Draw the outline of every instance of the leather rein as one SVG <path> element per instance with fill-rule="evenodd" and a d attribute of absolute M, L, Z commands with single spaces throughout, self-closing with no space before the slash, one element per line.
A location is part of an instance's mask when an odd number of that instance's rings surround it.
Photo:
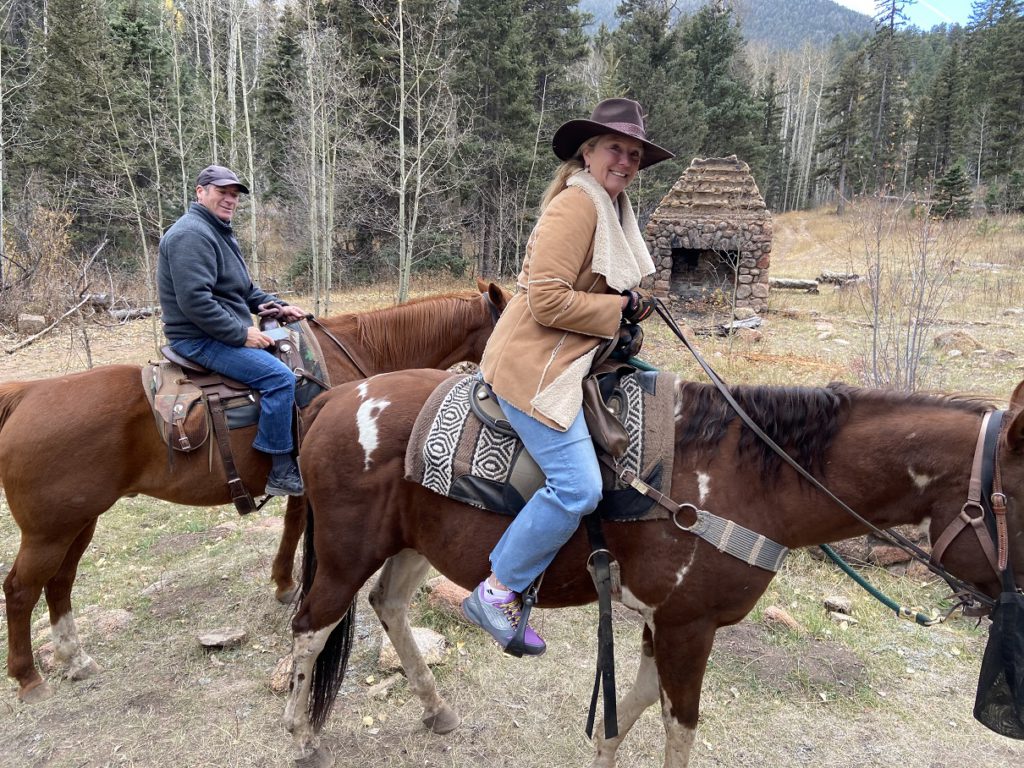
<path fill-rule="evenodd" d="M 337 346 L 355 368 L 361 378 L 369 378 L 369 374 L 364 366 L 346 345 L 314 316 L 308 315 L 307 320 L 318 328 L 331 341 Z M 491 318 L 493 329 L 500 317 L 501 311 L 494 303 L 487 292 L 481 292 L 481 299 Z"/>
<path fill-rule="evenodd" d="M 940 565 L 940 558 L 949 544 L 966 526 L 974 530 L 998 578 L 1006 568 L 1008 557 L 1008 542 L 1006 522 L 1006 497 L 1002 491 L 998 447 L 1004 411 L 986 412 L 978 439 L 967 500 L 960 513 L 940 536 L 931 556 L 897 531 L 880 528 L 852 509 L 805 469 L 760 428 L 733 397 L 728 387 L 685 337 L 661 300 L 655 298 L 655 310 L 690 352 L 726 401 L 748 428 L 797 473 L 847 513 L 876 535 L 904 551 L 947 583 L 962 606 L 969 607 L 972 601 L 991 610 L 997 602 L 971 584 L 957 578 Z M 992 533 L 986 520 L 991 520 Z"/>

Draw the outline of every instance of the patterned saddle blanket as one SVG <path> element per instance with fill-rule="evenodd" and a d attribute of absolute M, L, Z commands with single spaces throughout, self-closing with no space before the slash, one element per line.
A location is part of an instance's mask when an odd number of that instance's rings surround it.
<path fill-rule="evenodd" d="M 166 356 L 163 360 L 151 362 L 142 369 L 142 381 L 161 437 L 167 445 L 181 452 L 189 452 L 197 449 L 209 440 L 211 421 L 206 401 L 214 393 L 222 403 L 228 429 L 236 429 L 256 424 L 259 416 L 259 393 L 245 385 L 211 371 L 203 373 L 198 365 L 185 366 Z M 302 410 L 325 388 L 319 383 L 330 384 L 322 352 L 316 339 L 305 319 L 272 330 L 279 338 L 271 352 L 296 373 L 296 405 Z M 165 355 L 177 356 L 165 351 Z"/>
<path fill-rule="evenodd" d="M 506 421 L 495 424 L 476 400 L 490 396 L 478 376 L 454 376 L 441 383 L 426 401 L 414 425 L 405 457 L 405 477 L 442 495 L 497 513 L 515 515 L 544 483 L 544 476 Z M 674 451 L 674 376 L 667 372 L 637 372 L 601 382 L 606 405 L 625 427 L 631 441 L 618 466 L 633 470 L 646 484 L 668 495 L 670 489 Z M 608 468 L 602 465 L 603 495 L 598 511 L 604 519 L 624 521 L 664 515 L 663 511 L 653 510 L 653 500 L 620 482 Z"/>

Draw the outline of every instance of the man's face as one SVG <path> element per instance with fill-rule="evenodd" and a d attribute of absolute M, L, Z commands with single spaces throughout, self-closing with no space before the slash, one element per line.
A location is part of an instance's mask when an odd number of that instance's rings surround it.
<path fill-rule="evenodd" d="M 238 185 L 218 186 L 211 184 L 204 186 L 197 186 L 196 193 L 198 202 L 223 221 L 230 223 L 232 219 L 242 192 Z"/>

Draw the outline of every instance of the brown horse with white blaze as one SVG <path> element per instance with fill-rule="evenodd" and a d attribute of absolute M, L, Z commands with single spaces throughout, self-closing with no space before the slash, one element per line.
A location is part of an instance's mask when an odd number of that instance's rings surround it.
<path fill-rule="evenodd" d="M 407 371 L 382 375 L 335 389 L 318 400 L 301 461 L 312 517 L 313 538 L 301 603 L 294 620 L 292 689 L 285 710 L 285 725 L 294 737 L 300 765 L 330 765 L 334 760 L 319 744 L 319 734 L 337 694 L 352 638 L 353 601 L 366 579 L 383 566 L 369 600 L 399 654 L 411 686 L 424 707 L 423 723 L 439 734 L 454 729 L 460 720 L 436 690 L 434 678 L 418 653 L 407 619 L 407 606 L 430 564 L 466 589 L 475 586 L 489 571 L 488 554 L 510 519 L 441 497 L 403 478 L 405 449 L 420 408 L 445 373 Z M 878 527 L 929 522 L 934 538 L 957 516 L 967 497 L 973 457 L 986 404 L 958 397 L 913 395 L 834 385 L 824 388 L 738 387 L 733 395 L 771 437 L 805 465 L 839 497 Z M 693 744 L 703 676 L 717 628 L 739 622 L 754 606 L 774 574 L 742 562 L 682 529 L 694 521 L 683 512 L 678 526 L 670 520 L 604 524 L 607 547 L 621 567 L 621 603 L 639 612 L 645 622 L 643 653 L 635 683 L 618 706 L 618 737 L 608 739 L 596 728 L 594 767 L 612 768 L 619 743 L 642 712 L 660 699 L 666 737 L 665 768 L 685 768 Z M 766 450 L 709 385 L 675 382 L 675 450 L 671 499 L 691 503 L 793 549 L 863 534 L 866 528 Z M 1002 424 L 998 455 L 1010 526 L 1010 560 L 1024 570 L 1024 386 L 1018 385 Z M 589 551 L 585 535 L 577 531 L 546 572 L 537 605 L 546 609 L 583 604 L 597 597 L 586 567 Z M 943 566 L 992 597 L 1000 590 L 998 578 L 975 537 L 960 535 L 945 550 Z"/>
<path fill-rule="evenodd" d="M 4 582 L 8 628 L 8 674 L 17 680 L 21 701 L 40 701 L 51 691 L 34 666 L 31 643 L 31 612 L 45 589 L 57 658 L 72 679 L 88 677 L 99 669 L 79 643 L 71 608 L 71 592 L 80 559 L 91 540 L 99 517 L 121 497 L 142 494 L 171 502 L 193 505 L 220 505 L 231 501 L 220 461 L 210 470 L 207 450 L 175 455 L 172 465 L 156 427 L 137 366 L 113 365 L 51 379 L 0 384 L 0 482 L 21 535 L 19 551 Z M 508 295 L 498 286 L 479 282 L 478 290 L 432 296 L 377 311 L 339 315 L 313 325 L 333 384 L 404 367 L 447 367 L 463 360 L 478 361 Z M 271 570 L 279 600 L 288 601 L 294 592 L 293 558 L 305 519 L 305 499 L 291 496 L 287 504 L 283 536 Z M 269 457 L 252 449 L 256 426 L 232 431 L 230 440 L 238 471 L 247 488 L 263 489 L 269 469 Z"/>

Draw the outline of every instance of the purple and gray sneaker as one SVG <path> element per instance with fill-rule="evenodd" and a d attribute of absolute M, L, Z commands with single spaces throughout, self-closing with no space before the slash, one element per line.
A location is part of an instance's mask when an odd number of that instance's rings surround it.
<path fill-rule="evenodd" d="M 462 613 L 468 621 L 480 627 L 494 638 L 501 647 L 513 655 L 542 655 L 546 649 L 545 641 L 527 623 L 521 654 L 509 650 L 509 644 L 514 639 L 520 624 L 522 613 L 522 604 L 518 594 L 512 592 L 512 597 L 505 602 L 495 602 L 492 597 L 486 594 L 485 583 L 481 583 L 462 603 Z"/>

